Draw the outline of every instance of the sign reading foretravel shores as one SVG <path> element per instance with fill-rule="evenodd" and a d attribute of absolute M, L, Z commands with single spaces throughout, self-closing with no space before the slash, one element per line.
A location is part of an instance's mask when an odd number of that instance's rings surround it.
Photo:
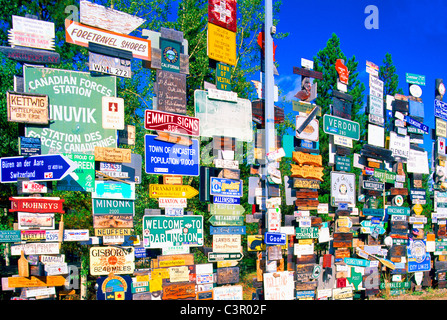
<path fill-rule="evenodd" d="M 116 96 L 116 78 L 111 76 L 105 77 L 92 77 L 89 73 L 47 68 L 36 68 L 24 66 L 24 86 L 27 93 L 47 94 L 49 101 L 49 112 L 51 121 L 48 126 L 27 125 L 25 132 L 27 137 L 40 138 L 42 143 L 41 154 L 60 153 L 71 153 L 76 152 L 93 154 L 95 146 L 108 147 L 117 147 L 117 139 L 116 130 L 102 128 L 102 96 L 112 97 Z"/>

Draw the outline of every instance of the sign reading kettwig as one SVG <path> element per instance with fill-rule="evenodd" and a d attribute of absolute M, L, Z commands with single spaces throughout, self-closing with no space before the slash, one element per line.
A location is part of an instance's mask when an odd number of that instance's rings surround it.
<path fill-rule="evenodd" d="M 176 246 L 201 246 L 204 244 L 203 229 L 203 216 L 192 215 L 186 216 L 167 216 L 162 215 L 158 216 L 143 216 L 143 246 L 147 248 L 160 248 Z"/>
<path fill-rule="evenodd" d="M 108 147 L 117 147 L 116 130 L 102 128 L 102 96 L 112 97 L 116 96 L 116 77 L 92 77 L 89 73 L 47 68 L 35 68 L 24 66 L 24 86 L 26 92 L 48 95 L 50 103 L 49 108 L 51 123 L 47 126 L 26 125 L 26 136 L 40 138 L 42 143 L 41 154 L 60 153 L 93 153 L 95 146 Z"/>

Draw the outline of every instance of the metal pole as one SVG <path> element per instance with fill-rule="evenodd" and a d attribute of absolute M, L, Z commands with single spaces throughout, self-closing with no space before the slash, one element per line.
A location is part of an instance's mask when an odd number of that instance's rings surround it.
<path fill-rule="evenodd" d="M 265 126 L 264 135 L 265 173 L 265 187 L 264 208 L 266 208 L 266 202 L 269 197 L 268 182 L 267 175 L 268 177 L 268 164 L 267 153 L 275 149 L 275 141 L 276 137 L 274 123 L 274 90 L 273 59 L 273 40 L 272 35 L 273 19 L 272 0 L 265 0 L 264 48 L 265 52 L 264 59 L 265 85 L 264 90 L 265 106 L 264 110 Z M 268 209 L 266 209 L 264 216 L 264 225 L 265 231 L 268 231 Z M 267 268 L 268 262 L 268 245 L 266 245 L 265 259 Z"/>

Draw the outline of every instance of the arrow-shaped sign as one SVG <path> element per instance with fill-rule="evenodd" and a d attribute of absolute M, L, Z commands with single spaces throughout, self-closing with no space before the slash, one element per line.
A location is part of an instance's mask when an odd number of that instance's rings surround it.
<path fill-rule="evenodd" d="M 173 185 L 153 184 L 149 184 L 149 194 L 150 198 L 185 198 L 189 199 L 195 196 L 200 192 L 189 185 Z"/>
<path fill-rule="evenodd" d="M 52 155 L 43 155 L 26 157 L 9 157 L 0 159 L 1 166 L 0 173 L 0 181 L 3 183 L 13 183 L 18 181 L 18 179 L 28 179 L 31 181 L 49 181 L 60 180 L 72 172 L 79 167 L 77 163 L 60 154 L 56 154 Z"/>
<path fill-rule="evenodd" d="M 381 235 L 385 233 L 384 224 L 385 223 L 381 222 L 378 224 L 374 224 L 370 221 L 372 220 L 364 220 L 360 222 L 361 226 L 362 226 L 361 231 L 365 233 L 372 233 L 372 232 L 376 227 L 377 229 L 379 234 Z"/>
<path fill-rule="evenodd" d="M 239 216 L 219 215 L 214 215 L 210 217 L 209 222 L 214 226 L 242 226 L 244 223 L 244 216 Z"/>
<path fill-rule="evenodd" d="M 240 216 L 245 212 L 245 208 L 241 205 L 237 204 L 210 204 L 210 214 L 213 215 L 223 215 Z"/>

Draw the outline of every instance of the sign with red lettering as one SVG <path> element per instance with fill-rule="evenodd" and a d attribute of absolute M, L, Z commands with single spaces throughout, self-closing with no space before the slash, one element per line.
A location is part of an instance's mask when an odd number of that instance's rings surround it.
<path fill-rule="evenodd" d="M 195 136 L 199 136 L 199 128 L 200 120 L 197 118 L 180 115 L 171 113 L 163 112 L 152 110 L 145 110 L 145 129 L 150 130 L 154 130 L 188 135 Z"/>
<path fill-rule="evenodd" d="M 63 209 L 63 203 L 66 199 L 61 199 L 57 197 L 10 197 L 9 199 L 11 202 L 11 209 L 8 210 L 11 212 L 21 211 L 23 212 L 46 213 L 66 213 Z"/>

